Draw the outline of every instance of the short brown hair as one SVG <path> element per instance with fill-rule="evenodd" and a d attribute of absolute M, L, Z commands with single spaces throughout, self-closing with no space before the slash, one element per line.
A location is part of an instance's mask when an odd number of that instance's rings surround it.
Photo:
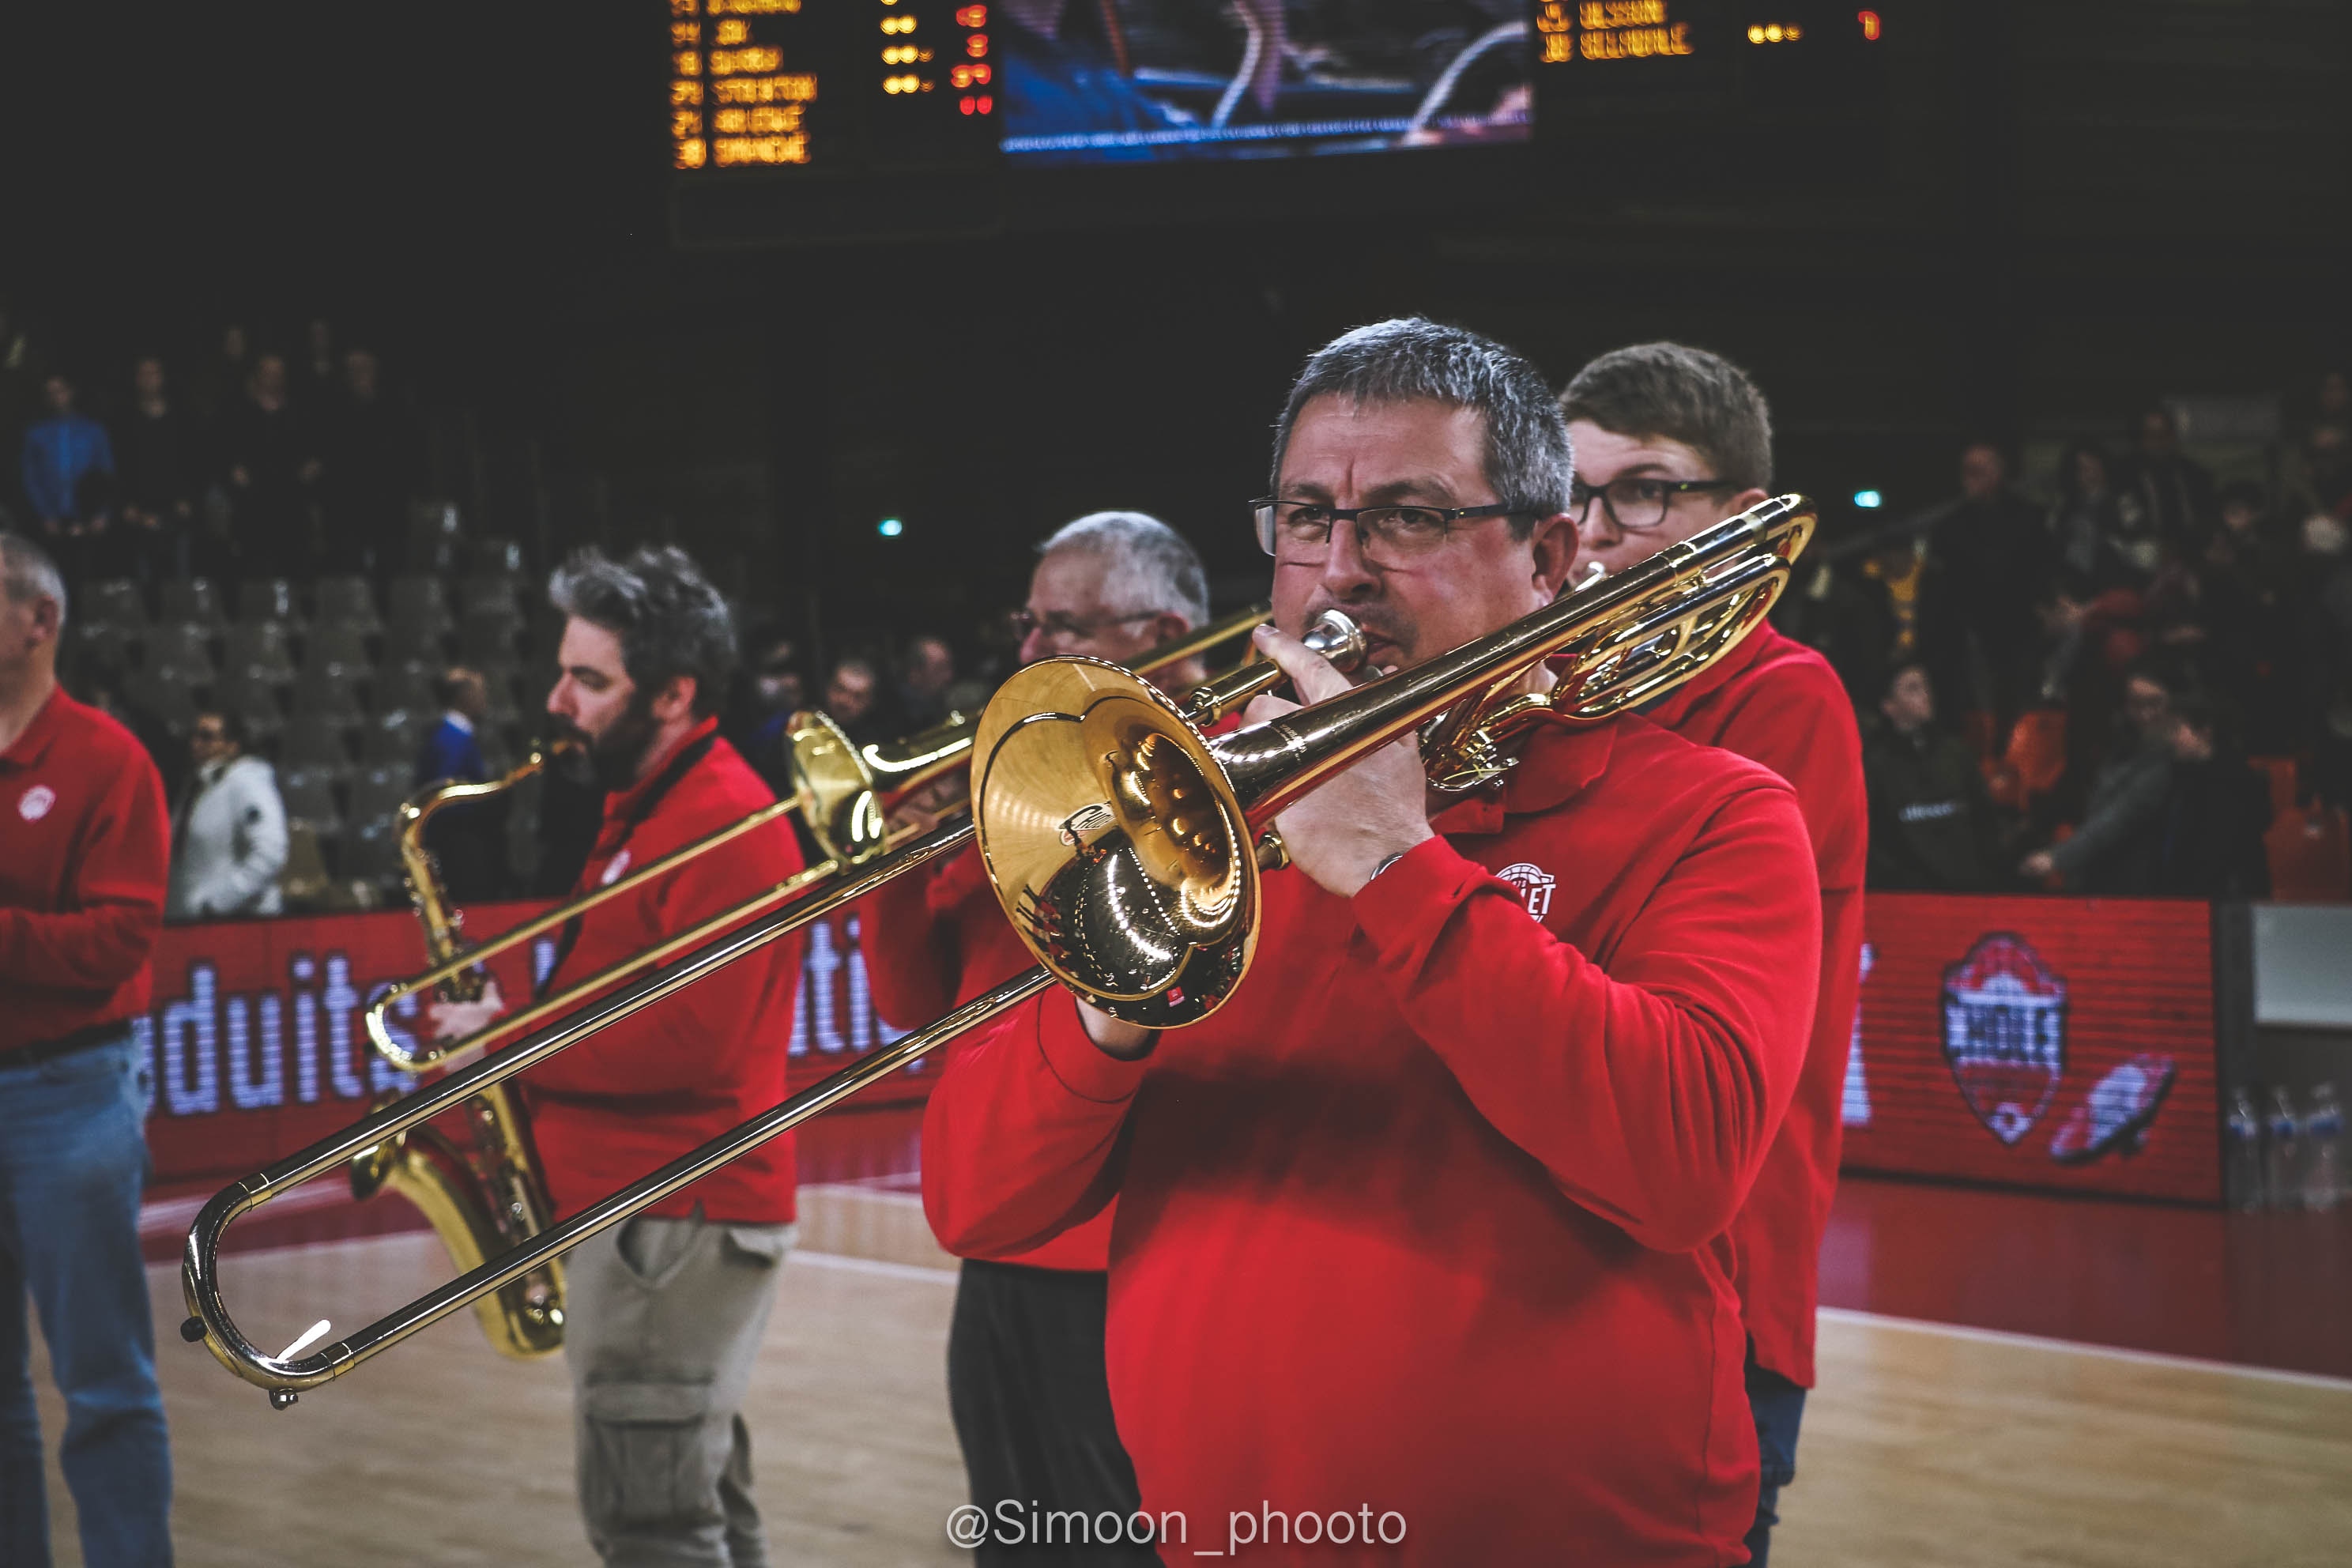
<path fill-rule="evenodd" d="M 1660 437 L 1681 442 L 1703 457 L 1719 478 L 1743 488 L 1769 489 L 1773 476 L 1769 407 L 1759 390 L 1742 369 L 1708 351 L 1661 341 L 1631 346 L 1602 354 L 1582 367 L 1560 396 L 1563 414 L 1568 422 L 1585 421 L 1616 434 L 1632 437 Z"/>

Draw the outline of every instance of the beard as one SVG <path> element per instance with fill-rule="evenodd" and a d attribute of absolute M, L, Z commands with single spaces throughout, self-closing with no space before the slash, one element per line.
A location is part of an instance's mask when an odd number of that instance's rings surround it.
<path fill-rule="evenodd" d="M 575 725 L 564 724 L 564 735 L 581 744 L 596 784 L 607 794 L 624 792 L 637 782 L 638 773 L 659 726 L 651 712 L 651 696 L 641 692 L 634 694 L 625 708 L 606 727 L 602 735 L 592 735 Z"/>

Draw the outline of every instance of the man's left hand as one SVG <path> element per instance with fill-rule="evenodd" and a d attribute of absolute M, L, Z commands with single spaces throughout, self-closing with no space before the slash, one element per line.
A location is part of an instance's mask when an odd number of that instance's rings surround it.
<path fill-rule="evenodd" d="M 1341 898 L 1353 898 L 1386 859 L 1433 837 L 1426 810 L 1427 779 L 1415 738 L 1410 735 L 1360 760 L 1282 813 L 1275 821 L 1291 859 L 1319 886 Z M 1272 627 L 1262 627 L 1256 635 L 1257 647 L 1283 669 L 1306 704 L 1318 703 L 1351 689 L 1348 678 L 1301 643 Z M 1262 695 L 1245 711 L 1247 722 L 1260 722 L 1296 710 L 1299 704 Z"/>

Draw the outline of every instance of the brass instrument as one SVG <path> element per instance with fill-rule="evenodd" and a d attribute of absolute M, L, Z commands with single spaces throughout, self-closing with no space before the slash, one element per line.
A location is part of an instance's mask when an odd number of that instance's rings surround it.
<path fill-rule="evenodd" d="M 827 715 L 813 710 L 794 715 L 788 731 L 795 797 L 804 823 L 829 858 L 860 865 L 888 847 L 887 819 L 894 805 L 968 763 L 977 719 L 954 711 L 937 726 L 893 742 L 856 745 Z M 1248 632 L 1265 619 L 1266 607 L 1255 605 L 1159 645 L 1125 666 L 1140 675 L 1181 663 Z"/>
<path fill-rule="evenodd" d="M 365 1014 L 368 1037 L 379 1055 L 406 1073 L 459 1064 L 491 1042 L 566 1013 L 616 980 L 655 966 L 874 856 L 894 841 L 882 823 L 891 803 L 964 763 L 975 724 L 961 715 L 908 741 L 854 749 L 828 718 L 803 712 L 793 725 L 795 795 L 757 811 L 604 887 L 583 894 L 483 944 L 468 947 L 461 941 L 462 912 L 451 907 L 423 836 L 431 817 L 448 805 L 497 796 L 541 772 L 571 741 L 537 750 L 507 774 L 488 783 L 442 783 L 410 797 L 399 809 L 397 842 L 412 904 L 424 928 L 429 970 L 386 991 Z M 394 1008 L 427 990 L 452 1001 L 478 1001 L 488 982 L 484 963 L 796 809 L 811 826 L 829 858 L 643 954 L 497 1020 L 461 1043 L 404 1045 L 388 1026 Z M 554 1214 L 512 1090 L 494 1084 L 466 1103 L 462 1138 L 429 1125 L 411 1127 L 352 1155 L 347 1168 L 354 1198 L 364 1200 L 387 1188 L 414 1204 L 426 1217 L 457 1268 L 469 1271 L 546 1229 Z M 475 1313 L 494 1349 L 520 1360 L 551 1353 L 562 1343 L 563 1285 L 561 1261 L 553 1260 L 474 1301 Z M 1199 627 L 1141 656 L 1135 668 L 1147 671 L 1174 664 L 1243 634 L 1263 619 L 1262 605 Z M 826 827 L 835 822 L 874 825 L 869 836 L 838 840 Z"/>
<path fill-rule="evenodd" d="M 463 1141 L 430 1125 L 412 1128 L 352 1156 L 347 1169 L 354 1199 L 363 1200 L 389 1188 L 423 1212 L 456 1266 L 468 1270 L 543 1230 L 554 1214 L 512 1090 L 493 1085 L 465 1106 Z M 424 833 L 432 816 L 454 803 L 481 800 L 507 791 L 539 773 L 571 742 L 535 748 L 524 762 L 497 780 L 477 784 L 443 782 L 407 799 L 397 812 L 397 846 L 411 901 L 424 929 L 428 962 L 451 972 L 436 986 L 439 994 L 455 1001 L 478 1001 L 488 981 L 476 956 L 462 956 L 462 912 L 450 905 Z M 533 1359 L 562 1348 L 564 1280 L 561 1260 L 552 1259 L 474 1302 L 475 1314 L 493 1349 L 516 1359 Z M 428 1051 L 404 1068 L 418 1071 L 437 1057 Z"/>
<path fill-rule="evenodd" d="M 1769 500 L 1452 652 L 1330 700 L 1209 741 L 1202 729 L 1282 678 L 1272 666 L 1251 666 L 1202 689 L 1182 708 L 1141 679 L 1100 660 L 1056 658 L 1024 669 L 992 701 L 974 737 L 974 823 L 937 831 L 619 990 L 597 1006 L 457 1073 L 422 1101 L 468 1097 L 633 1014 L 892 878 L 955 851 L 978 834 L 1001 900 L 1042 966 L 1010 979 L 510 1250 L 343 1338 L 301 1354 L 325 1325 L 277 1357 L 260 1352 L 238 1331 L 221 1296 L 217 1261 L 222 1233 L 243 1213 L 433 1114 L 435 1103 L 396 1104 L 220 1192 L 192 1224 L 182 1275 L 190 1316 L 181 1331 L 283 1408 L 298 1397 L 807 1120 L 1059 981 L 1104 1011 L 1158 1028 L 1194 1022 L 1223 1002 L 1245 973 L 1257 930 L 1259 835 L 1282 809 L 1354 761 L 1417 730 L 1433 784 L 1458 791 L 1500 776 L 1535 725 L 1602 721 L 1691 678 L 1737 645 L 1769 611 L 1814 525 L 1811 504 L 1792 494 Z M 1361 634 L 1326 626 L 1308 642 L 1338 663 L 1361 657 Z"/>

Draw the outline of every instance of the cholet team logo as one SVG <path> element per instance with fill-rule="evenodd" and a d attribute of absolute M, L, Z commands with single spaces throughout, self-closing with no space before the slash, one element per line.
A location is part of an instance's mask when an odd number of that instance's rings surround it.
<path fill-rule="evenodd" d="M 1982 935 L 1961 961 L 1945 969 L 1941 996 L 1944 1055 L 1965 1102 L 1980 1121 L 2005 1145 L 2015 1145 L 2037 1122 L 2054 1097 L 2064 1070 L 2067 987 L 2021 937 L 2005 931 Z"/>
<path fill-rule="evenodd" d="M 1496 873 L 1498 879 L 1513 886 L 1519 892 L 1531 917 L 1539 923 L 1547 918 L 1556 885 L 1556 878 L 1532 863 L 1519 862 L 1503 868 Z"/>
<path fill-rule="evenodd" d="M 47 816 L 58 799 L 55 791 L 46 784 L 34 784 L 22 795 L 17 805 L 18 815 L 27 822 L 37 821 Z"/>
<path fill-rule="evenodd" d="M 2047 1112 L 2063 1080 L 2066 1064 L 2067 985 L 2020 935 L 1995 931 L 1980 937 L 1961 961 L 1944 971 L 1942 995 L 1945 1058 L 1963 1099 L 1982 1124 L 2005 1145 L 2016 1145 Z M 2140 1052 L 2104 1074 L 2068 1113 L 2053 1136 L 2048 1153 L 2059 1164 L 2084 1164 L 2111 1153 L 2137 1153 L 2176 1079 L 2172 1057 Z"/>

